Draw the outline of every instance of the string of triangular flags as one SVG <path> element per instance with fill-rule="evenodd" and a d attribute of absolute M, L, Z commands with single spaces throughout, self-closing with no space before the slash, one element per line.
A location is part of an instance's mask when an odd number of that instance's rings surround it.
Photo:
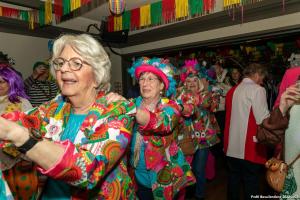
<path fill-rule="evenodd" d="M 54 10 L 52 8 L 52 0 L 46 0 L 39 10 L 35 9 L 26 10 L 0 6 L 0 16 L 18 19 L 20 20 L 27 21 L 29 25 L 29 29 L 34 29 L 36 25 L 37 26 L 41 26 L 48 25 L 52 24 L 54 21 L 53 17 L 53 13 L 54 11 L 55 20 L 56 23 L 59 23 L 62 16 L 66 15 L 80 7 L 89 3 L 92 0 L 54 0 Z"/>
<path fill-rule="evenodd" d="M 107 21 L 107 26 L 108 32 L 120 31 L 123 30 L 131 30 L 131 31 L 145 28 L 157 26 L 174 22 L 184 20 L 209 14 L 215 9 L 216 0 L 162 0 L 154 3 L 141 6 L 141 7 L 130 10 L 125 11 L 120 15 L 113 15 L 108 16 Z M 246 4 L 259 2 L 263 0 L 223 0 L 224 10 L 229 9 L 238 6 L 242 6 Z"/>

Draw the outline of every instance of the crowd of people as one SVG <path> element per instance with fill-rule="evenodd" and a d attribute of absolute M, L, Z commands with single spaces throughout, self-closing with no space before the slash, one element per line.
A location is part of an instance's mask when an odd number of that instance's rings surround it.
<path fill-rule="evenodd" d="M 156 199 L 177 200 L 187 199 L 187 192 L 194 185 L 193 198 L 198 200 L 206 197 L 205 189 L 208 169 L 214 170 L 214 164 L 207 159 L 220 152 L 215 150 L 216 145 L 222 148 L 221 154 L 226 156 L 228 168 L 228 182 L 227 199 L 231 200 L 240 199 L 240 185 L 244 186 L 244 198 L 248 199 L 260 193 L 259 182 L 259 170 L 267 160 L 267 146 L 258 142 L 256 136 L 259 127 L 271 120 L 274 112 L 268 109 L 266 92 L 262 84 L 268 72 L 263 65 L 253 62 L 243 69 L 237 68 L 226 69 L 220 59 L 211 67 L 200 64 L 197 59 L 188 59 L 179 69 L 180 75 L 178 80 L 174 77 L 177 70 L 167 59 L 142 57 L 135 60 L 128 71 L 130 76 L 134 78 L 139 87 L 139 95 L 129 99 L 115 93 L 109 92 L 111 75 L 111 63 L 109 57 L 101 45 L 91 36 L 86 34 L 76 35 L 65 34 L 54 41 L 51 59 L 47 62 L 38 62 L 33 65 L 33 74 L 24 81 L 20 75 L 9 63 L 6 55 L 2 54 L 0 61 L 0 160 L 0 199 L 115 199 L 131 199 L 152 200 Z M 300 153 L 298 125 L 300 90 L 295 83 L 300 73 L 298 67 L 296 72 L 292 72 L 293 80 L 289 78 L 283 79 L 274 110 L 283 117 L 288 116 L 289 124 L 286 134 L 284 149 L 286 162 L 290 162 Z M 296 160 L 292 173 L 295 179 L 295 184 L 300 186 L 300 162 Z M 283 193 L 300 195 L 300 189 L 292 190 L 285 187 Z"/>

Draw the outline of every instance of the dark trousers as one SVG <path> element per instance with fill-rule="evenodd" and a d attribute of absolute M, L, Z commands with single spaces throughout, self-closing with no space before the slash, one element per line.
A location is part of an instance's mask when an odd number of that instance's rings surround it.
<path fill-rule="evenodd" d="M 220 138 L 221 142 L 217 144 L 210 148 L 210 149 L 214 156 L 218 158 L 221 157 L 223 159 L 224 159 L 223 144 L 224 129 L 225 125 L 225 111 L 219 111 L 215 113 L 215 115 L 216 119 L 220 128 L 220 132 L 222 132 L 217 136 Z"/>
<path fill-rule="evenodd" d="M 241 159 L 234 158 L 230 157 L 227 157 L 227 160 L 229 172 L 228 187 L 227 194 L 228 200 L 236 200 L 240 199 L 240 186 L 242 182 L 244 186 L 244 199 L 246 200 L 251 199 L 251 195 L 258 195 L 259 193 L 259 174 L 261 167 L 261 165 L 248 161 Z"/>
<path fill-rule="evenodd" d="M 151 188 L 148 188 L 137 182 L 137 184 L 138 188 L 136 193 L 139 199 L 142 200 L 154 200 L 154 198 L 153 193 Z"/>

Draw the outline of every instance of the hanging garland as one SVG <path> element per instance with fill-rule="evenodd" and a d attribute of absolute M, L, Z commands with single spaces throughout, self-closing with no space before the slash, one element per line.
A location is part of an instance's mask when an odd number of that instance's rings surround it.
<path fill-rule="evenodd" d="M 52 22 L 52 0 L 46 0 L 45 3 L 45 24 L 51 24 Z"/>
<path fill-rule="evenodd" d="M 70 11 L 74 11 L 75 10 L 81 6 L 81 0 L 71 0 Z"/>
<path fill-rule="evenodd" d="M 204 11 L 204 12 L 209 13 L 213 11 L 215 6 L 215 0 L 203 0 L 204 2 L 204 9 L 203 7 Z"/>
<path fill-rule="evenodd" d="M 123 16 L 123 21 L 122 19 L 123 25 L 122 30 L 129 30 L 130 28 L 130 13 L 132 12 L 128 11 L 125 11 L 122 16 Z"/>
<path fill-rule="evenodd" d="M 57 22 L 59 23 L 63 14 L 63 5 L 62 0 L 54 0 L 54 10 L 55 18 L 56 22 Z"/>
<path fill-rule="evenodd" d="M 150 8 L 150 4 L 146 5 L 145 5 L 140 8 L 140 26 L 142 27 L 149 26 L 151 23 L 151 17 Z"/>
<path fill-rule="evenodd" d="M 162 12 L 163 22 L 165 23 L 169 23 L 174 21 L 175 15 L 175 0 L 162 0 Z"/>
<path fill-rule="evenodd" d="M 108 25 L 107 29 L 108 27 L 108 32 L 113 32 L 114 30 L 114 16 L 109 16 L 108 18 L 108 22 L 107 27 Z"/>
<path fill-rule="evenodd" d="M 162 24 L 162 2 L 160 1 L 152 4 L 151 5 L 150 11 L 151 13 L 151 24 L 154 25 L 158 25 Z"/>
<path fill-rule="evenodd" d="M 119 31 L 122 30 L 122 15 L 120 15 L 115 17 L 114 18 L 114 29 L 115 31 Z"/>
<path fill-rule="evenodd" d="M 140 9 L 138 8 L 131 10 L 131 30 L 135 30 L 139 28 L 140 26 Z"/>
<path fill-rule="evenodd" d="M 189 4 L 188 0 L 175 0 L 175 15 L 176 19 L 183 18 L 187 17 L 188 16 Z"/>
<path fill-rule="evenodd" d="M 66 15 L 70 13 L 71 9 L 70 2 L 72 0 L 63 0 L 63 15 Z"/>
<path fill-rule="evenodd" d="M 203 0 L 190 0 L 190 14 L 192 17 L 201 15 L 203 14 L 204 6 Z"/>

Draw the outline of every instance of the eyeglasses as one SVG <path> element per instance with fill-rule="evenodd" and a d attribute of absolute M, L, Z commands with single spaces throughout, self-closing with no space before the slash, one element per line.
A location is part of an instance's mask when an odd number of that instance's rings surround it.
<path fill-rule="evenodd" d="M 63 58 L 60 57 L 55 59 L 52 61 L 52 65 L 56 71 L 61 70 L 61 69 L 64 65 L 67 62 L 69 66 L 72 71 L 77 71 L 81 69 L 83 65 L 84 64 L 85 64 L 89 65 L 90 64 L 85 61 L 84 61 L 79 58 L 75 57 L 71 58 L 68 60 L 67 60 Z"/>
<path fill-rule="evenodd" d="M 152 77 L 144 78 L 143 77 L 139 79 L 139 83 L 144 83 L 147 79 L 147 82 L 153 83 L 156 79 L 157 80 L 159 79 L 157 78 Z"/>

